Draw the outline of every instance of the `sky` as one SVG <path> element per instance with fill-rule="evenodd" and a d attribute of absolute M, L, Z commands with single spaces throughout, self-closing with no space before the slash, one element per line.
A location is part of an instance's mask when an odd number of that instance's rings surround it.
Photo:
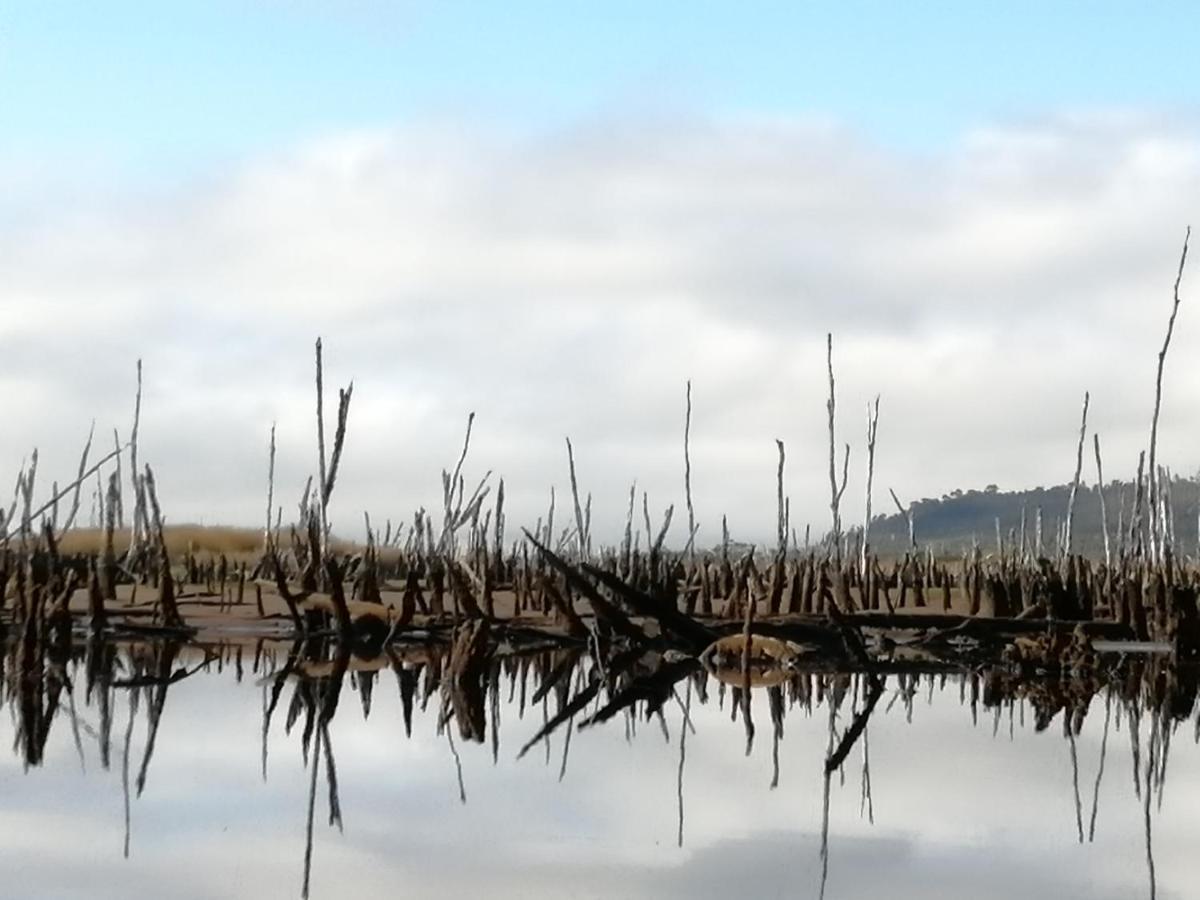
<path fill-rule="evenodd" d="M 568 486 L 565 437 L 572 437 L 581 490 L 592 493 L 597 538 L 617 537 L 634 480 L 656 519 L 675 504 L 674 543 L 682 543 L 684 386 L 692 380 L 691 468 L 701 542 L 716 540 L 725 514 L 735 537 L 766 541 L 775 531 L 776 438 L 785 441 L 793 526 L 829 527 L 826 334 L 834 334 L 838 443 L 852 445 L 843 519 L 864 517 L 867 403 L 881 395 L 873 511 L 889 509 L 888 487 L 907 500 L 993 483 L 1009 489 L 1071 480 L 1084 391 L 1111 477 L 1129 476 L 1148 440 L 1154 378 L 1184 237 L 1200 198 L 1200 66 L 1192 47 L 1200 10 L 1185 4 L 1043 3 L 445 4 L 281 0 L 255 3 L 0 3 L 0 381 L 10 416 L 0 435 L 0 479 L 13 479 L 37 446 L 44 491 L 70 480 L 92 419 L 107 445 L 131 429 L 135 359 L 146 365 L 141 457 L 155 468 L 168 520 L 253 524 L 264 518 L 267 439 L 273 422 L 279 430 L 278 497 L 289 515 L 316 463 L 311 348 L 324 338 L 328 389 L 355 380 L 343 472 L 329 511 L 338 531 L 441 506 L 440 471 L 456 461 L 468 412 L 476 414 L 467 478 L 504 477 L 510 524 L 532 524 Z M 1188 272 L 1165 381 L 1160 458 L 1182 475 L 1196 472 L 1200 375 L 1190 365 L 1200 341 Z"/>

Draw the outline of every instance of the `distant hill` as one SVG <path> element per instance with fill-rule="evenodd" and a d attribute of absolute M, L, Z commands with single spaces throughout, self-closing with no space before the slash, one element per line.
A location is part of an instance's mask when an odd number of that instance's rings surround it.
<path fill-rule="evenodd" d="M 1001 491 L 993 484 L 983 490 L 955 491 L 939 499 L 922 499 L 912 504 L 917 542 L 939 553 L 954 554 L 970 547 L 975 539 L 986 553 L 996 549 L 996 522 L 998 518 L 1006 546 L 1013 532 L 1018 543 L 1023 509 L 1025 514 L 1027 542 L 1033 546 L 1037 509 L 1042 509 L 1044 553 L 1051 554 L 1056 546 L 1056 534 L 1066 515 L 1070 484 L 1019 491 Z M 1200 513 L 1200 480 L 1176 478 L 1171 481 L 1170 490 L 1175 520 L 1176 541 L 1189 555 L 1197 552 L 1197 518 Z M 1104 555 L 1099 494 L 1094 487 L 1079 487 L 1073 523 L 1073 548 L 1092 557 Z M 1103 488 L 1114 552 L 1117 545 L 1117 526 L 1120 518 L 1128 535 L 1136 487 L 1132 483 L 1112 481 Z M 901 515 L 894 513 L 872 519 L 871 547 L 882 555 L 903 551 L 908 542 L 908 525 Z"/>

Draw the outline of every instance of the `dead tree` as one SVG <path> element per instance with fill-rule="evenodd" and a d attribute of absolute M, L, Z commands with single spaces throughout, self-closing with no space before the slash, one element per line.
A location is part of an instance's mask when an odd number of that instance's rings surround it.
<path fill-rule="evenodd" d="M 867 472 L 864 522 L 860 556 L 860 573 L 865 581 L 868 572 L 869 538 L 872 510 L 872 496 L 875 450 L 880 398 L 878 394 L 874 400 L 873 406 L 868 403 L 867 430 Z"/>
<path fill-rule="evenodd" d="M 832 333 L 827 333 L 827 362 L 829 386 L 829 396 L 827 402 L 829 437 L 830 441 L 829 472 L 831 492 L 831 502 L 832 524 L 831 541 L 835 558 L 840 565 L 841 559 L 841 531 L 840 502 L 846 487 L 850 446 L 846 443 L 843 467 L 842 482 L 839 488 L 837 480 L 836 465 L 835 412 L 836 407 L 835 392 L 835 382 L 832 363 Z"/>
<path fill-rule="evenodd" d="M 1162 348 L 1158 355 L 1155 391 L 1155 398 L 1149 448 L 1149 491 L 1148 504 L 1151 514 L 1149 523 L 1152 561 L 1156 563 L 1162 561 L 1161 532 L 1157 519 L 1158 497 L 1158 483 L 1156 463 L 1157 431 L 1161 405 L 1163 370 L 1180 302 L 1179 290 L 1186 262 L 1190 237 L 1190 226 L 1186 229 L 1185 238 L 1174 285 L 1172 310 L 1169 318 L 1167 330 Z"/>
<path fill-rule="evenodd" d="M 1080 432 L 1077 450 L 1076 468 L 1069 495 L 1064 530 L 1064 536 L 1062 550 L 1062 556 L 1064 560 L 1070 556 L 1072 551 L 1072 534 L 1074 507 L 1076 497 L 1081 477 L 1083 461 L 1083 450 L 1086 432 L 1088 405 L 1089 407 L 1089 393 L 1085 391 L 1082 412 Z"/>
<path fill-rule="evenodd" d="M 1097 492 L 1099 500 L 1106 566 L 1111 567 L 1111 556 L 1110 535 L 1106 509 L 1105 497 L 1103 488 L 1104 484 L 1102 469 L 1100 439 L 1098 434 L 1094 434 L 1094 446 L 1097 471 Z"/>

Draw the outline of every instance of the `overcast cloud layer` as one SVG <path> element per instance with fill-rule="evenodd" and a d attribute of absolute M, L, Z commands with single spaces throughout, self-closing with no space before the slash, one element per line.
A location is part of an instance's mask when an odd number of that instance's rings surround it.
<path fill-rule="evenodd" d="M 131 425 L 135 358 L 147 367 L 141 455 L 155 467 L 167 516 L 174 521 L 258 523 L 263 515 L 268 429 L 279 422 L 279 499 L 290 513 L 316 460 L 312 375 L 312 340 L 325 338 L 327 390 L 355 379 L 347 452 L 331 513 L 336 530 L 354 532 L 365 508 L 378 520 L 440 505 L 440 469 L 454 464 L 468 411 L 478 413 L 467 480 L 490 469 L 505 477 L 511 523 L 530 524 L 544 511 L 550 487 L 567 488 L 565 435 L 573 440 L 582 490 L 593 492 L 598 537 L 615 539 L 634 478 L 656 511 L 682 501 L 684 384 L 693 380 L 692 470 L 701 541 L 716 540 L 724 512 L 736 537 L 764 541 L 774 530 L 775 437 L 786 441 L 794 523 L 828 527 L 825 332 L 834 332 L 839 440 L 853 444 L 845 518 L 861 518 L 866 402 L 881 393 L 875 510 L 884 510 L 888 486 L 910 499 L 996 482 L 1004 489 L 1070 480 L 1083 391 L 1092 391 L 1091 423 L 1104 440 L 1107 475 L 1128 476 L 1148 435 L 1156 355 L 1163 338 L 1183 236 L 1200 196 L 1200 130 L 1130 113 L 1104 113 L 998 126 L 970 133 L 942 156 L 914 157 L 886 151 L 829 123 L 793 120 L 597 120 L 556 132 L 509 134 L 440 124 L 336 135 L 167 189 L 98 184 L 74 191 L 9 172 L 0 180 L 24 187 L 0 208 L 0 376 L 9 417 L 0 435 L 0 476 L 11 480 L 36 444 L 46 477 L 68 480 L 92 418 L 106 437 Z M 1159 458 L 1187 475 L 1197 468 L 1200 315 L 1188 277 L 1167 371 Z"/>

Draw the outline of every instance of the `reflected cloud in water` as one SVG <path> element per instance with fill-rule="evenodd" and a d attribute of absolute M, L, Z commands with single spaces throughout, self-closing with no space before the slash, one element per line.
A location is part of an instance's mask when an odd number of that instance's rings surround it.
<path fill-rule="evenodd" d="M 636 897 L 819 896 L 828 898 L 949 896 L 1098 898 L 1183 897 L 1191 887 L 1192 838 L 1200 824 L 1200 754 L 1195 747 L 1194 689 L 1171 672 L 1135 669 L 1129 685 L 1091 694 L 970 675 L 886 674 L 873 710 L 866 676 L 810 673 L 750 694 L 755 737 L 748 748 L 741 691 L 692 668 L 680 674 L 649 653 L 630 670 L 669 682 L 663 690 L 622 709 L 605 722 L 582 724 L 638 680 L 607 682 L 590 660 L 559 650 L 492 659 L 469 680 L 451 679 L 450 650 L 408 647 L 372 662 L 331 656 L 327 648 L 263 643 L 216 647 L 96 643 L 45 651 L 31 663 L 30 649 L 10 645 L 5 661 L 6 739 L 15 751 L 0 760 L 6 802 L 0 813 L 0 857 L 15 897 L 204 897 L 299 896 L 307 880 L 311 897 L 484 894 L 491 897 Z M 826 761 L 847 740 L 845 760 L 828 779 L 828 854 L 822 860 Z M 522 748 L 590 687 L 595 697 L 519 756 Z M 1153 886 L 1147 851 L 1147 821 L 1152 840 Z M 1175 718 L 1150 714 L 1169 705 Z"/>

